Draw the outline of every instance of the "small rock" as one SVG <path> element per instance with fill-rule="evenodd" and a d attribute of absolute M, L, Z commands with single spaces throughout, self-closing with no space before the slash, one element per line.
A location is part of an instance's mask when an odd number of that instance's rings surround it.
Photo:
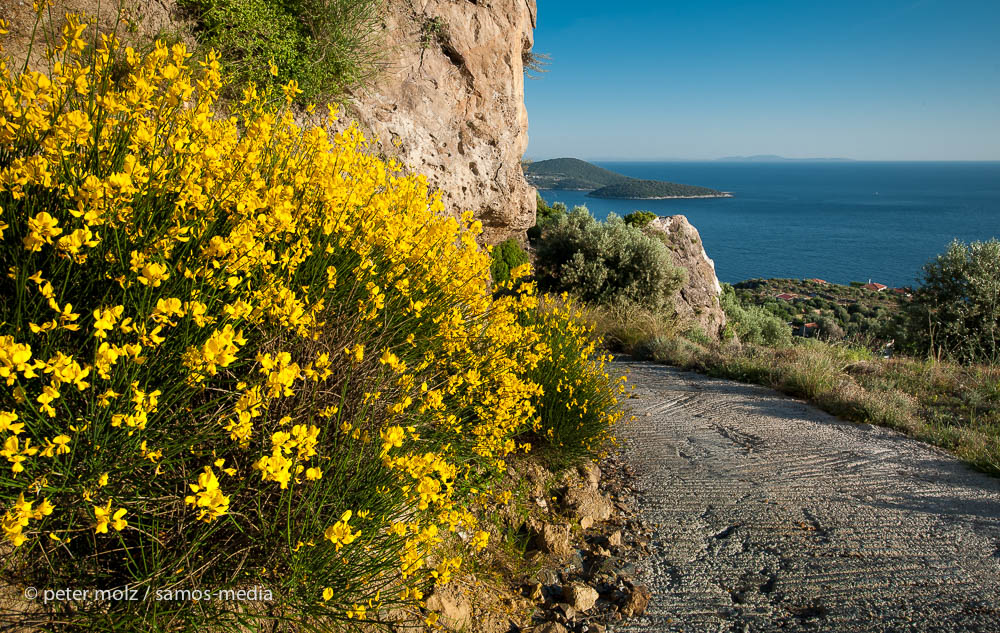
<path fill-rule="evenodd" d="M 538 548 L 547 553 L 562 557 L 568 556 L 570 552 L 570 530 L 568 525 L 560 525 L 544 524 L 535 536 L 535 543 Z"/>
<path fill-rule="evenodd" d="M 543 586 L 540 582 L 537 582 L 529 585 L 527 593 L 529 598 L 533 601 L 538 602 L 542 601 L 544 597 L 542 590 Z"/>
<path fill-rule="evenodd" d="M 610 557 L 612 553 L 608 550 L 600 546 L 599 545 L 596 549 L 597 556 L 598 555 L 602 557 Z"/>
<path fill-rule="evenodd" d="M 593 518 L 589 516 L 585 516 L 580 519 L 580 525 L 582 529 L 586 530 L 593 526 L 594 522 Z"/>
<path fill-rule="evenodd" d="M 594 607 L 599 595 L 597 591 L 593 588 L 579 583 L 575 583 L 563 588 L 563 595 L 575 609 L 585 612 Z"/>
<path fill-rule="evenodd" d="M 632 586 L 625 604 L 622 610 L 627 617 L 635 617 L 643 614 L 648 606 L 651 596 L 649 589 L 643 585 Z"/>
<path fill-rule="evenodd" d="M 595 521 L 604 521 L 611 517 L 612 509 L 610 505 L 598 491 L 582 488 L 569 488 L 563 498 L 563 505 L 570 513 L 573 518 L 581 519 L 585 517 L 590 517 Z"/>
<path fill-rule="evenodd" d="M 581 570 L 584 569 L 584 556 L 582 550 L 576 550 L 569 559 L 567 563 L 567 567 L 571 569 L 577 569 Z"/>
<path fill-rule="evenodd" d="M 577 610 L 573 606 L 565 602 L 555 605 L 562 613 L 567 620 L 572 620 L 577 614 Z"/>
<path fill-rule="evenodd" d="M 540 582 L 546 585 L 552 585 L 558 583 L 558 576 L 556 572 L 550 569 L 545 568 L 540 570 L 536 575 L 536 579 Z"/>
<path fill-rule="evenodd" d="M 538 633 L 567 633 L 567 629 L 562 625 L 557 622 L 551 621 L 543 624 L 537 629 Z"/>
<path fill-rule="evenodd" d="M 608 542 L 610 546 L 621 546 L 622 542 L 622 534 L 620 530 L 617 530 L 608 537 Z"/>

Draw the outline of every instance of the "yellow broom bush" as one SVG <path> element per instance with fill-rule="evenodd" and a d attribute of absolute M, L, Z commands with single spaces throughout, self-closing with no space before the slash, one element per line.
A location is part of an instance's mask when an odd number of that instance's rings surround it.
<path fill-rule="evenodd" d="M 489 286 L 489 255 L 476 245 L 479 222 L 448 217 L 424 180 L 372 155 L 356 127 L 334 134 L 335 110 L 321 127 L 300 128 L 288 109 L 298 89 L 293 81 L 276 97 L 250 87 L 225 116 L 215 102 L 223 82 L 214 53 L 195 64 L 182 44 L 140 54 L 104 34 L 91 46 L 82 40 L 84 18 L 69 14 L 62 33 L 50 36 L 46 74 L 0 62 L 0 260 L 0 591 L 25 588 L 136 589 L 135 599 L 116 600 L 104 595 L 23 604 L 0 601 L 0 617 L 53 630 L 231 630 L 271 622 L 274 630 L 342 627 L 358 621 L 386 622 L 418 607 L 434 583 L 447 583 L 462 559 L 441 554 L 444 535 L 453 531 L 473 553 L 487 543 L 469 508 L 489 502 L 488 485 L 512 451 L 530 448 L 521 438 L 546 422 L 536 411 L 545 391 L 530 375 L 553 351 L 546 334 L 527 317 L 538 307 L 532 283 L 494 299 Z M 614 419 L 617 406 L 604 399 L 598 406 Z M 257 590 L 252 599 L 234 598 L 234 590 Z"/>

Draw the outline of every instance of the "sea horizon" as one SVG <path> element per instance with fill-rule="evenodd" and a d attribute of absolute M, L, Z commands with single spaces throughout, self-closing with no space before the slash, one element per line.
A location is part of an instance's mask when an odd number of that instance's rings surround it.
<path fill-rule="evenodd" d="M 669 163 L 753 163 L 757 164 L 776 163 L 865 163 L 886 164 L 899 163 L 903 164 L 918 163 L 924 164 L 928 163 L 993 164 L 1000 164 L 1000 159 L 867 159 L 860 159 L 836 157 L 825 158 L 821 157 L 806 158 L 781 157 L 777 160 L 738 160 L 727 158 L 675 158 L 653 159 L 616 157 L 610 158 L 572 157 L 602 166 L 610 164 Z M 533 162 L 562 158 L 566 156 L 553 156 L 543 158 L 525 157 L 526 161 Z"/>
<path fill-rule="evenodd" d="M 600 220 L 612 212 L 622 215 L 634 210 L 647 210 L 662 215 L 684 214 L 699 231 L 708 256 L 714 260 L 719 281 L 733 283 L 754 278 L 820 278 L 836 283 L 877 281 L 892 287 L 918 285 L 923 264 L 944 251 L 952 240 L 981 241 L 1000 236 L 1000 161 L 742 161 L 696 160 L 658 161 L 633 160 L 629 161 L 593 161 L 597 165 L 633 177 L 704 186 L 733 193 L 733 198 L 634 200 L 608 200 L 588 197 L 585 191 L 539 190 L 547 201 L 586 206 Z"/>

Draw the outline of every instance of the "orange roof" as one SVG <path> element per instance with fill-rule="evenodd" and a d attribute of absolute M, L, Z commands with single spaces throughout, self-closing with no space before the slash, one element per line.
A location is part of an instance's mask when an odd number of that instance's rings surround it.
<path fill-rule="evenodd" d="M 878 283 L 869 282 L 869 283 L 863 285 L 863 287 L 870 290 L 879 291 L 885 290 L 888 286 Z"/>

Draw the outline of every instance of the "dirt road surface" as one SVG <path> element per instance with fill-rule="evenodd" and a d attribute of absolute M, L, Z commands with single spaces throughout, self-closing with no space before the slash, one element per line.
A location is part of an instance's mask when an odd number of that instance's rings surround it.
<path fill-rule="evenodd" d="M 946 453 L 886 429 L 841 421 L 803 402 L 760 387 L 714 379 L 653 364 L 626 361 L 618 363 L 636 387 L 631 403 L 638 419 L 625 426 L 626 455 L 638 475 L 643 515 L 659 526 L 642 577 L 654 593 L 648 613 L 617 630 L 638 632 L 875 631 L 1000 632 L 1000 480 L 974 471 Z"/>

